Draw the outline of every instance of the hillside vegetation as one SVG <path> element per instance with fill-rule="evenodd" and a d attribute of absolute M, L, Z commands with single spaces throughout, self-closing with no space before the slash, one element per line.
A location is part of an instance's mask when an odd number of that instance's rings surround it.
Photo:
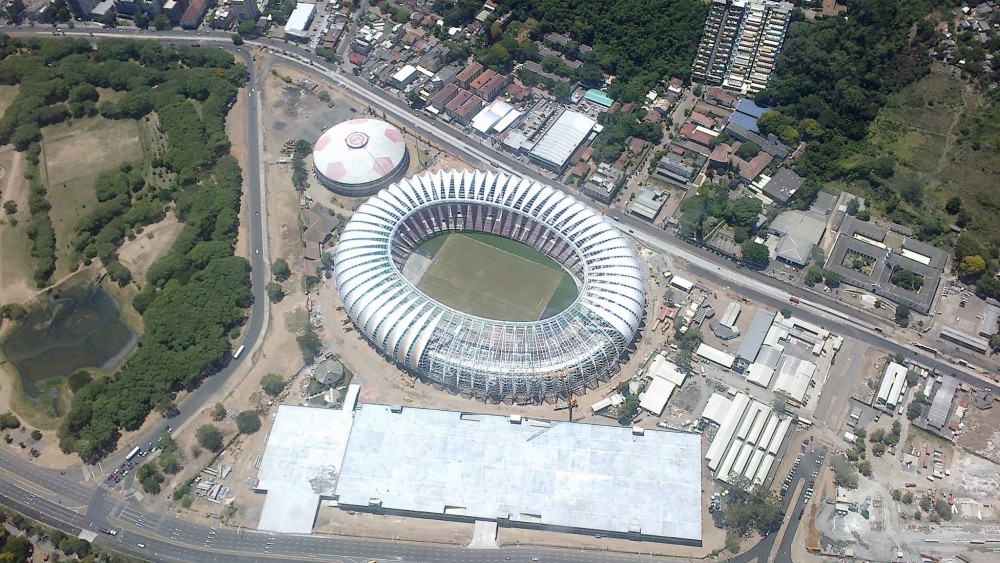
<path fill-rule="evenodd" d="M 993 276 L 1000 264 L 1000 200 L 995 196 L 1000 174 L 1000 107 L 995 102 L 997 94 L 981 89 L 989 80 L 977 75 L 979 66 L 966 65 L 975 72 L 932 61 L 929 53 L 938 45 L 934 25 L 947 17 L 940 4 L 926 0 L 848 1 L 850 17 L 793 23 L 770 87 L 759 95 L 760 101 L 779 110 L 760 119 L 763 128 L 793 142 L 803 139 L 810 143 L 796 169 L 808 178 L 806 189 L 800 190 L 798 205 L 807 205 L 821 186 L 850 191 L 866 197 L 869 209 L 849 211 L 865 218 L 876 215 L 913 228 L 918 238 L 940 246 L 953 245 L 957 273 L 987 296 L 1000 297 L 1000 281 Z M 972 52 L 961 55 L 978 61 Z"/>
<path fill-rule="evenodd" d="M 687 78 L 704 26 L 709 4 L 695 0 L 501 0 L 496 13 L 501 14 L 512 11 L 517 22 L 538 21 L 531 34 L 533 39 L 541 39 L 546 33 L 556 32 L 568 35 L 573 41 L 570 52 L 580 45 L 592 45 L 593 51 L 580 57 L 589 65 L 617 78 L 608 91 L 612 97 L 624 101 L 638 101 L 661 80 L 677 76 Z M 512 52 L 519 52 L 516 47 L 511 46 Z"/>

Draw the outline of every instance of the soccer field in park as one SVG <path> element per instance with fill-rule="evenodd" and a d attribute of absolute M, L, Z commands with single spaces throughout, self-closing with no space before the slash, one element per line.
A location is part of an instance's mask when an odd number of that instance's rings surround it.
<path fill-rule="evenodd" d="M 450 307 L 474 315 L 497 320 L 523 322 L 536 320 L 565 308 L 576 298 L 577 288 L 573 278 L 556 263 L 543 254 L 523 244 L 498 236 L 479 233 L 453 233 L 428 240 L 418 251 L 425 254 L 433 254 L 432 262 L 418 282 L 417 287 L 432 298 Z"/>

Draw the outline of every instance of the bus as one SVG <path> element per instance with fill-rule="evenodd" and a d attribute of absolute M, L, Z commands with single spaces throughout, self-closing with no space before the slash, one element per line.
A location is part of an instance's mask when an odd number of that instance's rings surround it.
<path fill-rule="evenodd" d="M 233 357 L 234 359 L 238 359 L 244 351 L 245 349 L 245 345 L 242 345 L 234 352 Z"/>
<path fill-rule="evenodd" d="M 139 447 L 134 447 L 127 455 L 125 459 L 127 460 L 125 461 L 130 461 L 139 453 L 140 449 Z"/>

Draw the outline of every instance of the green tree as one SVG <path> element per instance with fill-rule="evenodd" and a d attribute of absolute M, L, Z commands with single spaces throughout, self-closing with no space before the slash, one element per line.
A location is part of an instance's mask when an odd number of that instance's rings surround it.
<path fill-rule="evenodd" d="M 963 257 L 960 263 L 960 268 L 965 275 L 977 275 L 983 272 L 986 267 L 986 262 L 981 256 L 977 255 Z"/>
<path fill-rule="evenodd" d="M 116 260 L 106 265 L 106 270 L 110 279 L 115 282 L 121 287 L 124 287 L 130 284 L 133 280 L 131 272 L 120 261 Z"/>
<path fill-rule="evenodd" d="M 952 519 L 952 511 L 951 506 L 948 501 L 943 498 L 939 498 L 936 502 L 934 506 L 935 511 L 938 516 L 944 520 L 949 521 Z"/>
<path fill-rule="evenodd" d="M 285 388 L 287 383 L 279 374 L 269 373 L 261 378 L 260 384 L 265 393 L 273 397 L 279 396 Z"/>
<path fill-rule="evenodd" d="M 248 20 L 240 22 L 237 26 L 236 32 L 245 38 L 250 37 L 257 37 L 257 25 L 255 22 Z"/>
<path fill-rule="evenodd" d="M 213 452 L 217 452 L 222 449 L 223 441 L 223 437 L 222 433 L 216 426 L 209 424 L 205 424 L 198 428 L 196 432 L 196 438 L 200 446 Z"/>
<path fill-rule="evenodd" d="M 909 326 L 910 320 L 910 307 L 905 304 L 899 304 L 896 309 L 895 314 L 895 320 L 900 326 L 905 327 Z"/>
<path fill-rule="evenodd" d="M 30 435 L 32 439 L 36 441 L 41 440 L 43 436 L 42 432 L 37 429 L 33 429 Z"/>
<path fill-rule="evenodd" d="M 947 200 L 945 207 L 946 212 L 951 215 L 956 215 L 961 211 L 962 207 L 962 202 L 961 198 L 957 196 L 953 196 Z"/>
<path fill-rule="evenodd" d="M 305 363 L 310 363 L 318 356 L 322 349 L 322 342 L 319 337 L 314 328 L 311 324 L 307 324 L 303 334 L 297 337 L 297 341 Z"/>
<path fill-rule="evenodd" d="M 908 491 L 902 495 L 901 501 L 906 505 L 910 505 L 912 504 L 914 500 L 914 496 L 912 492 Z"/>
<path fill-rule="evenodd" d="M 177 452 L 171 451 L 163 451 L 158 458 L 158 463 L 164 472 L 170 474 L 175 474 L 180 471 L 181 467 L 180 461 Z"/>
<path fill-rule="evenodd" d="M 818 283 L 823 282 L 823 272 L 821 268 L 815 267 L 811 267 L 807 269 L 807 270 L 803 279 L 805 284 L 811 287 Z"/>
<path fill-rule="evenodd" d="M 991 349 L 994 353 L 1000 350 L 1000 333 L 996 333 L 991 335 L 989 340 L 989 344 Z"/>
<path fill-rule="evenodd" d="M 239 413 L 236 419 L 237 427 L 240 433 L 245 434 L 252 434 L 258 431 L 261 426 L 260 416 L 253 410 L 247 410 Z"/>
<path fill-rule="evenodd" d="M 840 286 L 842 281 L 842 276 L 837 272 L 832 271 L 828 270 L 824 270 L 823 273 L 826 285 L 831 288 L 835 288 Z"/>
<path fill-rule="evenodd" d="M 0 431 L 4 430 L 20 428 L 21 424 L 20 420 L 10 411 L 0 416 Z"/>
<path fill-rule="evenodd" d="M 844 456 L 837 455 L 832 458 L 832 463 L 835 476 L 835 485 L 851 489 L 857 488 L 858 484 L 858 475 L 855 469 Z"/>
<path fill-rule="evenodd" d="M 757 243 L 752 240 L 748 240 L 742 244 L 742 255 L 743 261 L 752 266 L 759 269 L 766 268 L 769 262 L 769 252 L 767 247 L 763 244 Z"/>
<path fill-rule="evenodd" d="M 152 23 L 154 27 L 157 31 L 162 31 L 171 28 L 171 23 L 169 19 L 165 14 L 159 14 L 153 18 Z"/>
<path fill-rule="evenodd" d="M 98 22 L 102 24 L 107 27 L 117 27 L 117 15 L 116 11 L 112 8 L 99 17 Z"/>
<path fill-rule="evenodd" d="M 728 206 L 726 213 L 726 220 L 731 226 L 752 229 L 756 224 L 758 220 L 758 216 L 762 209 L 762 204 L 759 199 L 752 197 L 742 197 L 731 202 Z"/>
<path fill-rule="evenodd" d="M 866 477 L 872 477 L 872 463 L 866 459 L 858 463 L 858 471 Z"/>
<path fill-rule="evenodd" d="M 745 160 L 749 160 L 756 156 L 761 151 L 761 147 L 757 144 L 751 141 L 749 141 L 740 145 L 735 154 Z"/>
<path fill-rule="evenodd" d="M 7 215 L 12 215 L 17 213 L 18 208 L 17 203 L 13 200 L 8 200 L 3 203 L 3 209 Z"/>
<path fill-rule="evenodd" d="M 782 515 L 780 500 L 770 489 L 760 486 L 752 486 L 746 481 L 734 483 L 724 511 L 726 515 L 727 525 L 739 535 L 744 536 L 753 531 L 763 535 L 776 530 L 780 526 Z"/>
<path fill-rule="evenodd" d="M 283 258 L 277 258 L 272 265 L 272 273 L 277 281 L 286 281 L 290 276 L 290 269 L 287 261 Z"/>
<path fill-rule="evenodd" d="M 273 303 L 277 303 L 281 301 L 285 295 L 284 291 L 280 283 L 274 282 L 268 282 L 265 286 L 265 290 L 268 296 L 269 300 Z"/>
<path fill-rule="evenodd" d="M 233 44 L 237 46 L 244 44 L 244 40 L 243 36 L 238 33 L 236 33 L 231 35 L 231 39 Z"/>
<path fill-rule="evenodd" d="M 227 411 L 222 403 L 216 403 L 211 412 L 211 416 L 212 420 L 218 422 L 224 420 L 227 415 Z"/>

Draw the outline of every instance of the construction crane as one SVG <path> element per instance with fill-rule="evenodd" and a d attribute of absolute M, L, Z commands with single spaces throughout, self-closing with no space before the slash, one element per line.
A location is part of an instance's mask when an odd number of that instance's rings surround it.
<path fill-rule="evenodd" d="M 569 385 L 565 376 L 563 378 L 564 387 L 567 397 L 567 405 L 569 417 L 569 421 L 572 422 L 573 420 L 573 409 L 576 404 L 576 399 L 574 399 L 572 394 L 572 390 Z"/>
<path fill-rule="evenodd" d="M 565 376 L 572 370 L 566 369 L 559 372 L 556 376 L 562 379 L 564 390 L 566 397 L 565 401 L 557 401 L 553 409 L 557 411 L 568 409 L 569 411 L 569 420 L 572 421 L 573 408 L 577 406 L 577 400 L 573 398 L 571 390 Z"/>

